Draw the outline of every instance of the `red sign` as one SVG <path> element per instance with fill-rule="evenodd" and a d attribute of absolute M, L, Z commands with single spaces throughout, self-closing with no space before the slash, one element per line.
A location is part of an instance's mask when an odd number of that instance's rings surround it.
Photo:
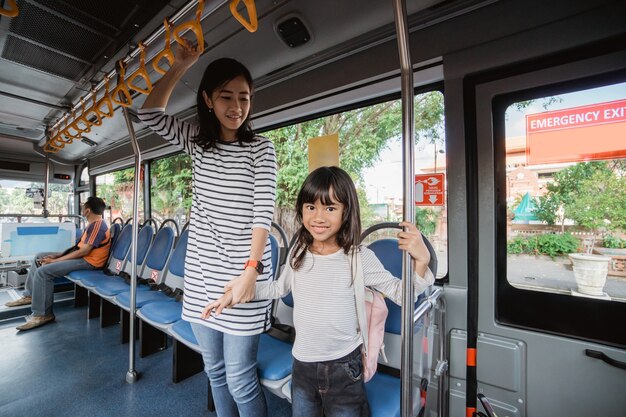
<path fill-rule="evenodd" d="M 626 158 L 626 100 L 613 101 L 535 114 L 526 115 L 526 136 L 527 140 L 526 149 L 527 161 L 528 165 L 537 164 L 568 162 L 575 162 L 600 159 Z"/>
<path fill-rule="evenodd" d="M 152 270 L 151 273 L 151 279 L 156 282 L 158 278 L 158 271 L 156 270 Z"/>
<path fill-rule="evenodd" d="M 418 206 L 437 206 L 444 205 L 444 192 L 445 174 L 440 173 L 438 174 L 419 174 L 415 175 L 415 204 Z"/>

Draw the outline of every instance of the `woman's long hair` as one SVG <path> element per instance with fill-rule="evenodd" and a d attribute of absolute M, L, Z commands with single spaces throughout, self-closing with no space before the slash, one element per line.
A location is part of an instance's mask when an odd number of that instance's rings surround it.
<path fill-rule="evenodd" d="M 312 204 L 319 200 L 324 205 L 333 205 L 333 199 L 343 205 L 342 224 L 336 236 L 338 245 L 348 254 L 352 248 L 360 244 L 361 229 L 360 212 L 358 197 L 354 184 L 348 173 L 338 167 L 332 166 L 330 167 L 320 167 L 309 174 L 303 184 L 296 201 L 296 219 L 299 223 L 300 227 L 297 232 L 290 262 L 294 270 L 298 270 L 302 264 L 307 251 L 313 242 L 313 237 L 303 225 L 303 205 Z"/>
<path fill-rule="evenodd" d="M 242 64 L 235 60 L 230 58 L 220 58 L 208 65 L 205 71 L 197 92 L 197 109 L 199 125 L 200 129 L 198 135 L 192 140 L 205 149 L 212 149 L 220 140 L 220 131 L 221 125 L 214 112 L 209 109 L 203 96 L 203 91 L 212 98 L 214 90 L 223 88 L 230 81 L 239 76 L 243 76 L 249 85 L 252 96 L 253 87 L 253 83 L 251 75 L 247 68 Z M 240 144 L 244 142 L 253 142 L 254 136 L 250 122 L 251 108 L 249 113 L 237 131 L 237 138 Z"/>

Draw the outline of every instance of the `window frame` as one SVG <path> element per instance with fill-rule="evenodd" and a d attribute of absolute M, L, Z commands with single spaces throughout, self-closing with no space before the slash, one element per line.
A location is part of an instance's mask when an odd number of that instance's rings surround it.
<path fill-rule="evenodd" d="M 626 82 L 626 68 L 564 82 L 559 82 L 503 94 L 495 96 L 492 101 L 494 144 L 494 200 L 496 204 L 495 227 L 496 225 L 495 248 L 496 252 L 495 319 L 498 324 L 571 338 L 594 342 L 620 348 L 626 347 L 626 333 L 617 331 L 613 321 L 618 317 L 626 317 L 626 303 L 515 288 L 509 282 L 507 276 L 507 229 L 505 115 L 507 108 L 514 103 L 531 99 L 535 99 Z"/>

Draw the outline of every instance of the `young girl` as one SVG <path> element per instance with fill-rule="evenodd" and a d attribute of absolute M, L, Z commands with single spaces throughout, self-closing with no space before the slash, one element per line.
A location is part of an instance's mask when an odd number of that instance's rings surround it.
<path fill-rule="evenodd" d="M 264 282 L 271 276 L 271 249 L 268 238 L 274 208 L 276 177 L 275 152 L 271 141 L 252 132 L 249 118 L 253 84 L 249 71 L 237 61 L 225 58 L 214 61 L 207 67 L 197 92 L 198 127 L 164 114 L 164 109 L 176 84 L 199 57 L 197 49 L 188 44 L 177 50 L 173 65 L 151 92 L 139 113 L 140 119 L 158 134 L 191 156 L 193 167 L 193 195 L 188 242 L 185 263 L 183 319 L 190 322 L 195 336 L 201 349 L 218 416 L 223 417 L 243 416 L 252 417 L 267 415 L 265 399 L 257 377 L 256 359 L 259 336 L 268 326 L 270 300 L 260 300 L 237 305 L 220 316 L 204 320 L 200 317 L 203 309 L 208 303 L 222 296 L 225 284 L 231 282 L 231 293 L 236 303 L 250 301 L 254 296 L 255 281 Z"/>
<path fill-rule="evenodd" d="M 359 245 L 361 231 L 358 198 L 353 182 L 346 172 L 336 167 L 322 167 L 312 172 L 304 182 L 296 202 L 297 220 L 302 223 L 285 269 L 277 281 L 256 284 L 256 299 L 279 298 L 292 291 L 294 302 L 294 321 L 296 337 L 293 349 L 292 390 L 293 417 L 369 416 L 370 412 L 362 376 L 361 346 L 363 342 L 358 329 L 353 278 L 349 261 L 351 249 Z M 413 224 L 404 222 L 399 224 L 407 230 L 398 233 L 399 248 L 408 252 L 413 259 L 415 298 L 435 281 L 428 267 L 430 256 L 419 231 Z M 373 252 L 365 247 L 359 247 L 365 284 L 381 292 L 397 304 L 401 303 L 403 282 L 386 271 Z M 202 316 L 208 318 L 226 311 L 222 309 L 231 305 L 231 292 L 227 290 L 223 297 L 205 308 Z"/>

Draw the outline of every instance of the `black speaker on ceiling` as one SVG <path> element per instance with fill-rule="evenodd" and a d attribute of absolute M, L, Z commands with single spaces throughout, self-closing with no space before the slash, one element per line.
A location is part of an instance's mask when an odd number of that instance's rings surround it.
<path fill-rule="evenodd" d="M 294 48 L 305 44 L 311 40 L 311 34 L 304 22 L 297 16 L 293 15 L 290 15 L 283 18 L 276 24 L 275 29 L 281 40 L 289 47 Z"/>

